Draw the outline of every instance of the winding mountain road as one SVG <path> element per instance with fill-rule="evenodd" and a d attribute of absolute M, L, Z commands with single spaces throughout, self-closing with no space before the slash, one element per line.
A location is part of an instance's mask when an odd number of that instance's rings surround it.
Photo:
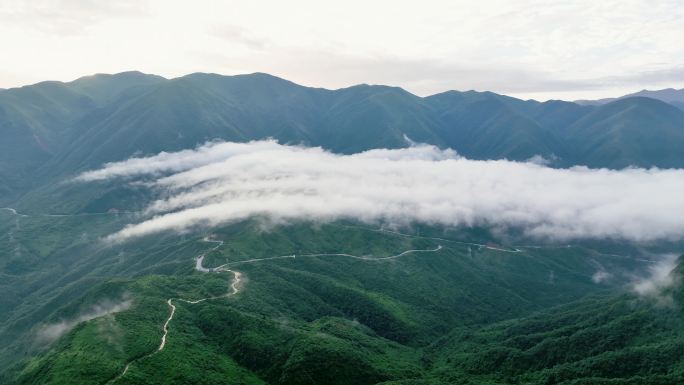
<path fill-rule="evenodd" d="M 222 265 L 212 269 L 206 269 L 203 271 L 217 271 L 214 269 L 221 269 L 227 266 L 232 266 L 238 264 L 242 264 L 278 259 L 292 259 L 306 257 L 340 256 L 367 261 L 374 261 L 394 259 L 411 253 L 434 252 L 441 250 L 443 247 L 440 245 L 433 249 L 417 249 L 407 250 L 398 254 L 385 257 L 358 256 L 345 253 L 321 253 L 303 254 L 295 255 L 297 254 L 279 256 L 244 260 L 232 262 Z M 198 258 L 198 264 L 201 264 L 200 260 Z"/>
<path fill-rule="evenodd" d="M 241 281 L 241 273 L 237 271 L 221 267 L 215 268 L 205 268 L 202 264 L 204 257 L 206 254 L 219 248 L 225 242 L 212 240 L 206 237 L 201 240 L 205 242 L 217 243 L 218 244 L 196 258 L 196 262 L 195 269 L 201 272 L 228 272 L 233 273 L 233 279 L 230 285 L 230 290 L 226 294 L 193 300 L 178 298 L 169 298 L 166 302 L 170 309 L 170 312 L 162 327 L 163 333 L 158 348 L 150 353 L 132 360 L 127 363 L 121 373 L 109 381 L 105 384 L 112 384 L 124 376 L 127 372 L 131 365 L 144 359 L 151 357 L 160 352 L 165 348 L 168 338 L 169 330 L 169 326 L 174 316 L 177 309 L 173 302 L 174 300 L 191 304 L 195 304 L 209 300 L 233 296 L 239 292 L 239 285 Z"/>
<path fill-rule="evenodd" d="M 503 248 L 485 244 L 461 241 L 437 237 L 429 237 L 402 233 L 400 232 L 383 229 L 376 229 L 368 228 L 360 226 L 355 226 L 347 225 L 345 226 L 351 227 L 360 228 L 372 231 L 391 234 L 409 238 L 413 238 L 434 240 L 458 244 L 464 245 L 475 246 L 479 248 L 483 248 L 502 252 L 513 253 L 521 253 L 525 251 L 514 246 L 510 249 Z"/>
<path fill-rule="evenodd" d="M 27 216 L 24 214 L 19 214 L 16 210 L 16 209 L 9 207 L 0 207 L 0 210 L 8 211 L 12 214 L 18 216 Z"/>
<path fill-rule="evenodd" d="M 229 287 L 231 289 L 225 294 L 192 300 L 180 298 L 168 298 L 166 302 L 170 310 L 169 314 L 162 326 L 162 336 L 158 347 L 152 352 L 129 361 L 117 376 L 106 382 L 106 384 L 112 384 L 123 377 L 134 363 L 153 356 L 165 349 L 168 340 L 170 324 L 174 317 L 177 309 L 173 301 L 195 304 L 215 299 L 233 296 L 239 293 L 242 280 L 242 273 L 227 267 L 234 265 L 259 262 L 263 261 L 281 259 L 292 259 L 304 257 L 314 257 L 337 256 L 366 261 L 378 261 L 395 259 L 410 254 L 419 253 L 437 252 L 444 248 L 441 244 L 433 249 L 410 249 L 397 254 L 384 257 L 374 257 L 366 255 L 361 256 L 345 253 L 325 253 L 295 254 L 253 259 L 231 262 L 212 268 L 204 267 L 203 263 L 205 255 L 216 250 L 223 245 L 223 241 L 215 240 L 205 237 L 201 241 L 217 244 L 195 258 L 195 270 L 205 273 L 213 273 L 228 272 L 234 274 Z M 508 253 L 521 253 L 525 251 L 520 248 L 539 248 L 550 247 L 543 245 L 529 245 L 514 247 L 508 249 L 491 245 L 453 240 L 444 238 L 413 235 L 382 229 L 372 229 L 359 226 L 348 226 L 363 228 L 368 230 L 392 234 L 404 237 L 417 238 L 465 245 L 469 245 L 469 253 L 472 257 L 472 246 Z M 107 212 L 103 213 L 59 214 L 24 214 L 11 207 L 0 207 L 0 210 L 8 211 L 18 217 L 76 217 L 102 215 L 131 214 L 137 213 L 125 211 L 114 213 Z M 574 246 L 567 244 L 559 247 L 569 248 Z"/>
<path fill-rule="evenodd" d="M 405 255 L 414 253 L 433 252 L 437 252 L 443 248 L 440 244 L 436 248 L 432 249 L 415 249 L 407 250 L 403 252 L 398 254 L 385 257 L 381 257 L 359 256 L 354 255 L 345 253 L 329 253 L 307 254 L 302 254 L 298 257 L 308 257 L 331 256 L 342 256 L 360 260 L 369 261 L 374 261 L 395 259 Z M 292 256 L 293 258 L 296 256 Z"/>
<path fill-rule="evenodd" d="M 193 300 L 178 298 L 168 298 L 166 302 L 170 309 L 169 315 L 162 326 L 163 333 L 158 348 L 150 353 L 132 360 L 127 363 L 121 373 L 105 384 L 111 384 L 123 377 L 127 372 L 132 364 L 153 356 L 164 349 L 168 340 L 169 330 L 170 324 L 174 317 L 177 308 L 173 301 L 195 304 L 214 299 L 229 297 L 237 294 L 240 290 L 240 284 L 242 280 L 242 273 L 228 268 L 229 265 L 244 263 L 250 263 L 275 259 L 296 258 L 296 255 L 289 255 L 263 258 L 251 259 L 242 261 L 238 261 L 211 268 L 204 267 L 203 263 L 205 255 L 221 247 L 225 242 L 213 240 L 206 237 L 201 240 L 218 244 L 195 258 L 195 270 L 206 273 L 219 272 L 229 272 L 233 274 L 233 279 L 230 285 L 230 291 L 222 295 L 209 297 Z M 332 253 L 302 254 L 298 257 L 340 256 L 367 261 L 371 261 L 395 259 L 408 254 L 426 252 L 436 252 L 444 248 L 439 244 L 435 249 L 412 249 L 393 255 L 386 257 L 380 257 L 376 258 L 367 256 L 359 256 L 343 253 Z"/>
<path fill-rule="evenodd" d="M 347 227 L 360 228 L 377 232 L 392 234 L 404 237 L 427 239 L 472 246 L 476 246 L 481 249 L 485 249 L 509 253 L 523 253 L 525 248 L 570 248 L 574 246 L 570 244 L 558 246 L 546 245 L 529 245 L 511 246 L 511 248 L 506 248 L 485 244 L 461 241 L 437 237 L 430 237 L 408 234 L 380 228 L 380 229 L 367 228 L 362 226 L 346 225 Z M 86 216 L 105 215 L 128 214 L 132 214 L 141 213 L 134 211 L 122 211 L 114 213 L 107 212 L 95 213 L 65 214 L 23 214 L 16 211 L 16 209 L 9 207 L 0 207 L 0 210 L 5 210 L 9 211 L 13 214 L 22 217 L 73 217 Z M 253 262 L 270 259 L 294 258 L 294 255 L 289 255 L 242 261 L 240 263 Z M 357 257 L 343 254 L 335 254 L 341 256 Z"/>
<path fill-rule="evenodd" d="M 9 207 L 0 207 L 0 210 L 10 211 L 14 215 L 22 217 L 79 217 L 96 216 L 107 215 L 130 214 L 136 214 L 141 213 L 134 211 L 127 211 L 105 212 L 88 213 L 66 214 L 47 214 L 43 213 L 35 214 L 26 214 L 18 212 L 16 209 Z"/>
<path fill-rule="evenodd" d="M 176 307 L 173 303 L 174 300 L 191 304 L 195 304 L 214 299 L 232 296 L 239 292 L 239 285 L 241 281 L 241 274 L 240 272 L 228 269 L 221 269 L 217 270 L 209 270 L 216 272 L 229 272 L 233 273 L 234 277 L 230 285 L 231 291 L 223 295 L 208 297 L 195 300 L 188 300 L 180 298 L 168 298 L 167 303 L 171 310 L 169 316 L 163 326 L 163 335 L 159 346 L 156 352 L 153 352 L 153 354 L 163 350 L 166 343 L 169 330 L 168 329 L 169 324 L 175 315 Z"/>

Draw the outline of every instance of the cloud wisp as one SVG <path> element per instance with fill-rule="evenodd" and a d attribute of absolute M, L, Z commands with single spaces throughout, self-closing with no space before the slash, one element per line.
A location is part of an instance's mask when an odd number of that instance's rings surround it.
<path fill-rule="evenodd" d="M 199 227 L 210 227 L 260 216 L 276 223 L 298 220 L 327 221 L 351 219 L 368 223 L 401 226 L 416 222 L 449 226 L 486 226 L 522 228 L 528 236 L 558 240 L 581 238 L 614 238 L 638 241 L 681 238 L 684 233 L 684 201 L 679 194 L 684 188 L 684 170 L 633 169 L 613 170 L 584 168 L 554 169 L 533 162 L 477 161 L 459 157 L 453 150 L 443 150 L 427 145 L 416 145 L 403 149 L 378 149 L 350 155 L 334 154 L 319 148 L 283 145 L 271 140 L 244 143 L 213 142 L 194 149 L 107 164 L 102 169 L 86 172 L 76 178 L 83 182 L 121 178 L 132 181 L 145 180 L 164 197 L 148 205 L 148 218 L 139 223 L 131 224 L 109 237 L 113 242 L 169 230 L 183 232 Z"/>
<path fill-rule="evenodd" d="M 673 300 L 671 294 L 667 293 L 667 289 L 674 287 L 679 283 L 677 275 L 673 273 L 678 264 L 678 258 L 676 254 L 666 254 L 655 264 L 649 268 L 649 275 L 637 280 L 633 285 L 634 292 L 643 297 L 652 298 L 662 305 L 673 305 Z"/>
<path fill-rule="evenodd" d="M 127 295 L 119 301 L 105 300 L 93 305 L 88 309 L 69 319 L 63 319 L 57 322 L 44 325 L 37 331 L 36 338 L 36 342 L 43 344 L 50 344 L 79 324 L 90 320 L 129 309 L 132 304 L 132 299 Z"/>

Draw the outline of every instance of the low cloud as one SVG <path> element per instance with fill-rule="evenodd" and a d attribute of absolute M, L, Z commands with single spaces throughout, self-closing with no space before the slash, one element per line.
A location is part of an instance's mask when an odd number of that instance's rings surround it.
<path fill-rule="evenodd" d="M 538 154 L 533 156 L 526 160 L 526 162 L 536 164 L 542 166 L 547 166 L 551 165 L 555 162 L 558 161 L 559 158 L 553 154 L 549 157 L 547 158 L 541 155 Z"/>
<path fill-rule="evenodd" d="M 522 228 L 527 236 L 557 240 L 581 238 L 612 238 L 640 241 L 681 238 L 684 233 L 684 202 L 680 193 L 684 188 L 684 170 L 634 169 L 614 170 L 585 168 L 555 169 L 531 162 L 515 162 L 503 160 L 477 161 L 459 157 L 453 150 L 443 150 L 427 145 L 416 145 L 403 149 L 377 149 L 351 155 L 333 154 L 322 149 L 283 145 L 268 140 L 245 143 L 208 143 L 196 149 L 126 160 L 80 175 L 77 180 L 86 181 L 126 178 L 132 182 L 144 180 L 165 197 L 148 205 L 148 220 L 129 225 L 108 238 L 115 241 L 166 231 L 189 231 L 198 227 L 210 227 L 260 216 L 276 223 L 294 220 L 333 221 L 340 219 L 353 219 L 368 223 L 401 226 L 415 222 L 451 226 L 488 226 Z"/>
<path fill-rule="evenodd" d="M 639 279 L 634 283 L 633 288 L 634 292 L 643 297 L 653 298 L 659 303 L 665 305 L 673 304 L 671 295 L 667 294 L 667 290 L 678 284 L 677 276 L 673 272 L 677 266 L 678 258 L 676 254 L 668 254 L 663 256 L 661 260 L 649 268 L 649 273 L 647 277 Z"/>
<path fill-rule="evenodd" d="M 597 270 L 592 276 L 592 281 L 595 283 L 602 283 L 611 279 L 612 278 L 612 274 L 604 270 Z"/>
<path fill-rule="evenodd" d="M 132 305 L 132 301 L 127 295 L 119 301 L 104 300 L 92 306 L 85 311 L 69 319 L 63 319 L 58 322 L 44 325 L 37 331 L 36 340 L 39 344 L 50 344 L 75 327 L 79 324 L 93 319 L 126 310 Z"/>

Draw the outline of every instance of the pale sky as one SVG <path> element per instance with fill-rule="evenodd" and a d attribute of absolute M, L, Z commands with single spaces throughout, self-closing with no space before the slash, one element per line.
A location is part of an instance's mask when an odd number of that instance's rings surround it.
<path fill-rule="evenodd" d="M 211 72 L 229 75 L 264 71 L 308 86 L 339 88 L 361 83 L 396 85 L 422 96 L 449 90 L 485 90 L 538 100 L 593 98 L 616 96 L 642 89 L 684 88 L 684 0 L 646 1 L 624 0 L 580 0 L 574 1 L 496 0 L 348 1 L 296 0 L 280 1 L 142 0 L 94 1 L 90 0 L 0 0 L 0 89 L 49 80 L 69 81 L 84 75 L 138 70 L 171 78 L 194 72 Z"/>

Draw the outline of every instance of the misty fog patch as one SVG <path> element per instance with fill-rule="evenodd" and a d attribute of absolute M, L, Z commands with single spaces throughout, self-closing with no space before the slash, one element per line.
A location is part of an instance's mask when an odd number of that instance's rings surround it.
<path fill-rule="evenodd" d="M 43 325 L 36 331 L 35 340 L 38 344 L 50 344 L 58 339 L 63 335 L 75 328 L 78 324 L 89 321 L 93 319 L 113 314 L 129 309 L 133 302 L 129 295 L 125 295 L 119 300 L 112 300 L 106 299 L 92 305 L 85 310 L 74 316 L 69 318 L 61 319 L 60 321 Z M 108 341 L 115 337 L 109 334 L 105 336 Z M 112 333 L 118 333 L 114 328 Z M 101 326 L 100 331 L 104 333 Z"/>
<path fill-rule="evenodd" d="M 678 264 L 678 258 L 676 254 L 666 254 L 657 262 L 648 269 L 648 275 L 635 281 L 632 287 L 633 291 L 641 297 L 653 299 L 660 305 L 671 306 L 673 302 L 672 294 L 668 291 L 680 283 L 679 278 L 674 272 Z"/>

